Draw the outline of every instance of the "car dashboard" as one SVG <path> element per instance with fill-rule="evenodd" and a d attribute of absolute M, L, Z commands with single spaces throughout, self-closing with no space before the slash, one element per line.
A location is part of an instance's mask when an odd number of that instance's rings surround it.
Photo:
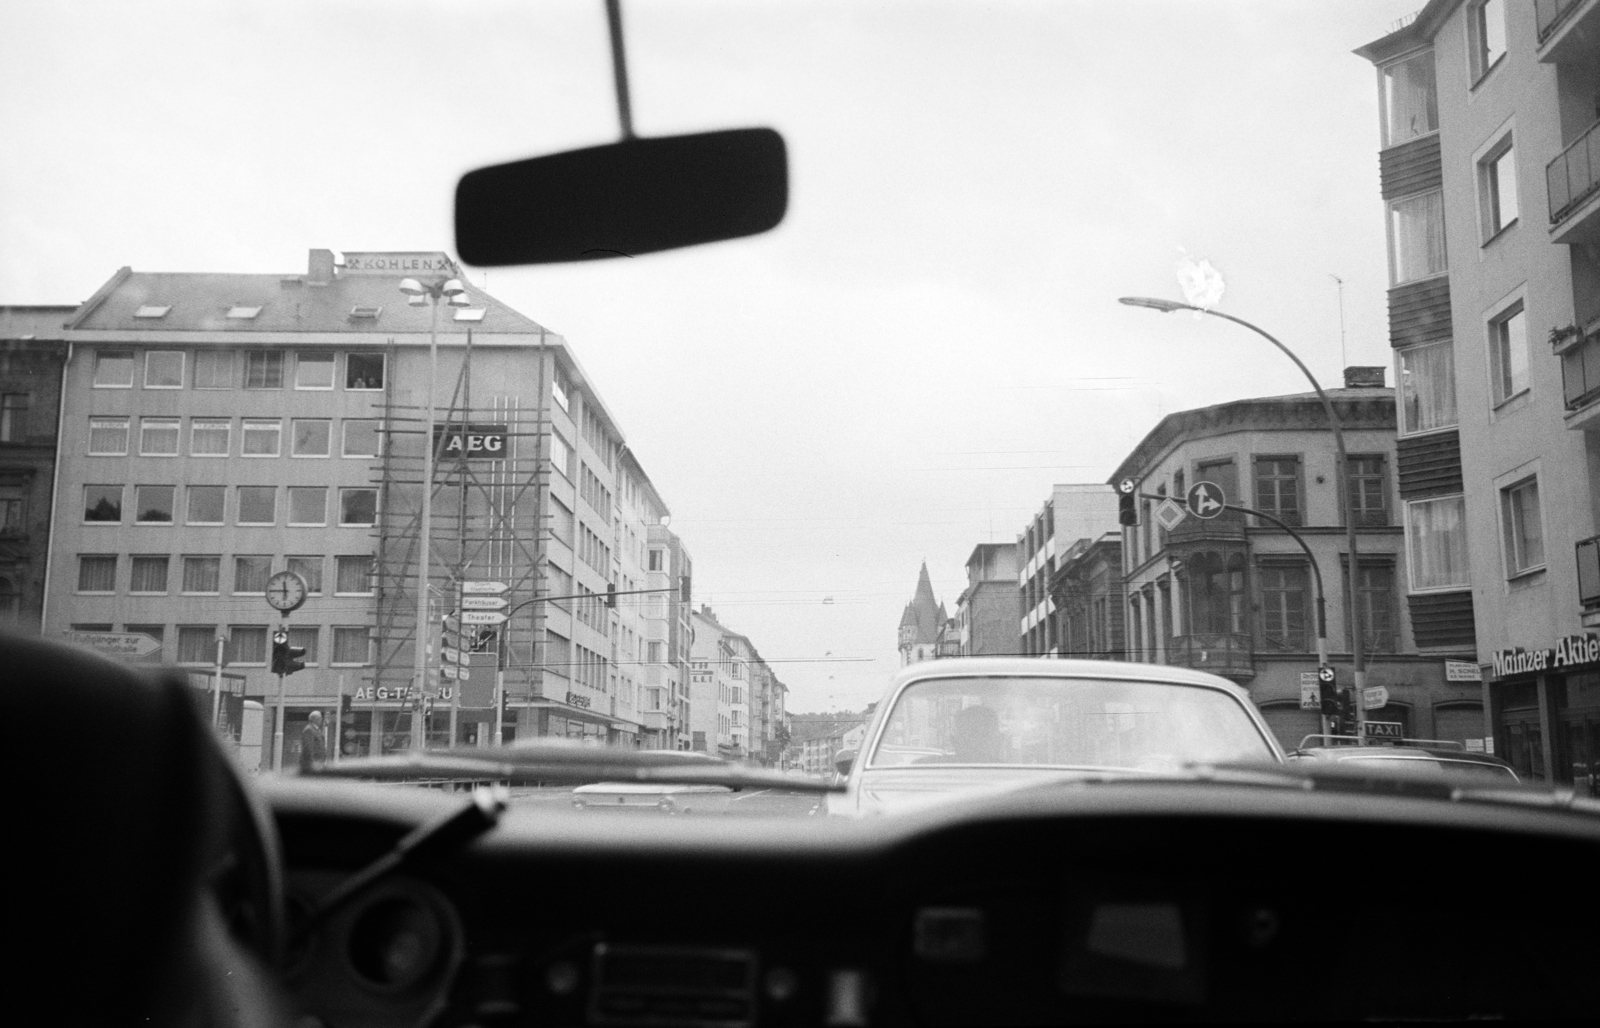
<path fill-rule="evenodd" d="M 284 979 L 297 1009 L 327 1026 L 482 1025 L 736 1026 L 1033 1023 L 1121 1020 L 1249 1020 L 1583 1015 L 1597 1010 L 1587 984 L 1600 960 L 1594 893 L 1574 889 L 1563 903 L 1487 904 L 1482 883 L 1491 870 L 1583 873 L 1600 853 L 1600 817 L 1565 811 L 1195 783 L 1181 786 L 1129 783 L 1034 789 L 890 817 L 762 819 L 605 816 L 574 810 L 509 810 L 495 828 L 458 850 L 376 883 L 289 952 Z M 268 787 L 285 859 L 291 919 L 417 826 L 462 804 L 461 796 L 370 785 L 283 782 Z"/>

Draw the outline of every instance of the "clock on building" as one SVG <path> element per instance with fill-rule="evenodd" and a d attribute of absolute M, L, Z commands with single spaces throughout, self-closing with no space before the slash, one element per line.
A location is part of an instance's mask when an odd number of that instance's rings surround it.
<path fill-rule="evenodd" d="M 299 574 L 288 570 L 274 574 L 269 580 L 265 592 L 265 596 L 270 606 L 283 613 L 288 613 L 297 609 L 304 603 L 307 593 L 306 583 Z"/>

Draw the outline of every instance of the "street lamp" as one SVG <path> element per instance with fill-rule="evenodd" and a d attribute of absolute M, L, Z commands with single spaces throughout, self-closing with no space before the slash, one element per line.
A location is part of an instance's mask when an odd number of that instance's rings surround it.
<path fill-rule="evenodd" d="M 1292 360 L 1308 380 L 1322 404 L 1334 436 L 1337 454 L 1338 489 L 1342 492 L 1349 565 L 1346 605 L 1347 621 L 1352 642 L 1355 703 L 1358 736 L 1366 716 L 1360 699 L 1365 686 L 1365 660 L 1363 632 L 1360 614 L 1359 560 L 1352 491 L 1349 487 L 1347 467 L 1348 459 L 1342 424 L 1331 401 L 1307 366 L 1282 342 L 1256 325 L 1237 317 L 1208 308 L 1181 302 L 1149 297 L 1121 297 L 1118 303 L 1168 313 L 1189 309 L 1241 325 L 1266 339 Z"/>
<path fill-rule="evenodd" d="M 412 306 L 431 305 L 427 414 L 424 442 L 424 461 L 417 583 L 416 638 L 414 665 L 414 695 L 416 704 L 412 719 L 412 747 L 414 751 L 423 750 L 426 740 L 422 719 L 422 697 L 425 691 L 427 666 L 427 642 L 432 630 L 428 615 L 428 582 L 430 569 L 431 507 L 436 451 L 434 437 L 436 417 L 434 389 L 437 376 L 437 342 L 440 305 L 465 306 L 470 303 L 460 279 L 452 277 L 425 284 L 414 278 L 403 279 L 398 286 Z"/>

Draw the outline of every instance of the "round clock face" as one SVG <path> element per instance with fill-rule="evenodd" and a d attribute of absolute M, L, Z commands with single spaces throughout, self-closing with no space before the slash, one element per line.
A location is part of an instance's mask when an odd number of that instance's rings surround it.
<path fill-rule="evenodd" d="M 269 579 L 265 593 L 266 598 L 270 605 L 279 611 L 288 612 L 297 608 L 305 601 L 307 590 L 305 582 L 297 573 L 286 571 L 275 574 Z"/>

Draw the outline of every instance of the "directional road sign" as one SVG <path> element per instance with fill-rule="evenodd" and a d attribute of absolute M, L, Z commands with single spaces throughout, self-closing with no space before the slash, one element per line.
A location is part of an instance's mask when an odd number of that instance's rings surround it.
<path fill-rule="evenodd" d="M 1399 722 L 1385 722 L 1365 721 L 1363 725 L 1363 733 L 1366 738 L 1399 740 L 1403 738 L 1403 724 Z"/>
<path fill-rule="evenodd" d="M 1217 517 L 1223 512 L 1226 501 L 1225 494 L 1218 484 L 1207 481 L 1199 481 L 1190 486 L 1186 494 L 1188 512 L 1197 517 L 1208 520 Z"/>
<path fill-rule="evenodd" d="M 1165 530 L 1170 531 L 1179 525 L 1185 518 L 1187 514 L 1182 505 L 1169 497 L 1163 499 L 1155 508 L 1152 515 L 1157 524 Z"/>
<path fill-rule="evenodd" d="M 466 610 L 461 612 L 460 619 L 464 625 L 498 625 L 507 621 L 508 617 L 505 613 L 498 611 Z"/>
<path fill-rule="evenodd" d="M 468 668 L 449 665 L 445 665 L 440 668 L 441 674 L 448 679 L 460 681 L 469 680 L 470 674 Z"/>
<path fill-rule="evenodd" d="M 1386 687 L 1379 685 L 1364 689 L 1362 694 L 1363 706 L 1364 710 L 1374 710 L 1387 706 L 1390 696 Z"/>
<path fill-rule="evenodd" d="M 1130 494 L 1134 493 L 1137 487 L 1137 483 L 1131 478 L 1124 478 L 1119 482 L 1118 487 L 1119 492 L 1126 494 Z"/>
<path fill-rule="evenodd" d="M 469 610 L 492 610 L 505 608 L 509 602 L 502 597 L 477 595 L 467 595 L 462 597 L 462 608 Z"/>
<path fill-rule="evenodd" d="M 462 592 L 466 594 L 486 594 L 493 595 L 505 592 L 510 588 L 506 583 L 494 581 L 462 581 L 461 586 Z"/>
<path fill-rule="evenodd" d="M 441 647 L 440 655 L 441 659 L 447 663 L 458 664 L 462 662 L 462 652 L 458 649 L 448 646 Z"/>
<path fill-rule="evenodd" d="M 71 643 L 89 648 L 105 656 L 125 658 L 136 658 L 155 652 L 161 648 L 161 644 L 150 636 L 140 633 L 125 633 L 73 631 L 66 636 Z"/>

